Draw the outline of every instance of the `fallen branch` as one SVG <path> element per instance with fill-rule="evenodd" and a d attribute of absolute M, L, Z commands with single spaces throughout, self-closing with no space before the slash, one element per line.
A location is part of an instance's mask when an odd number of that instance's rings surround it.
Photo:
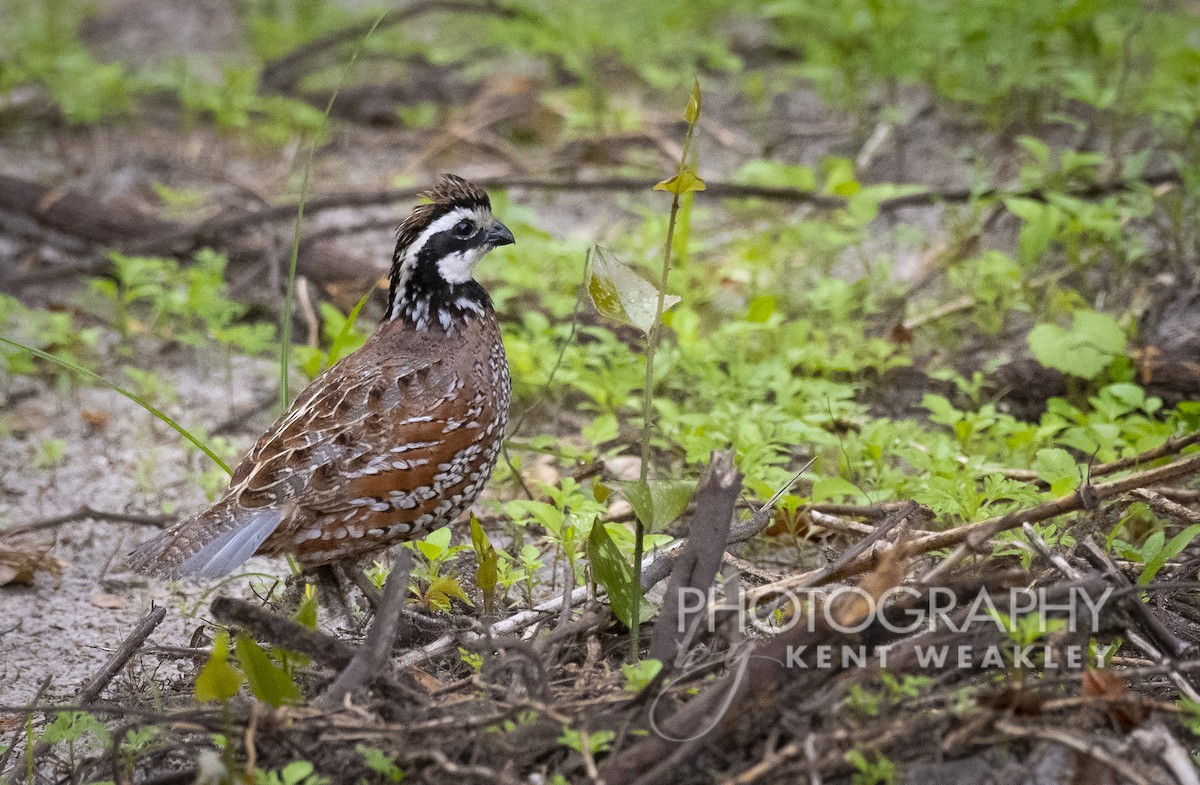
<path fill-rule="evenodd" d="M 191 227 L 183 227 L 148 237 L 133 244 L 135 248 L 195 248 L 207 239 L 225 236 L 267 223 L 295 218 L 297 203 L 285 203 L 238 215 L 217 217 Z M 609 192 L 649 192 L 656 183 L 655 179 L 632 177 L 616 177 L 588 180 L 529 176 L 483 178 L 476 182 L 485 189 L 520 189 L 582 193 Z M 790 187 L 770 186 L 706 180 L 706 194 L 717 198 L 760 199 L 832 210 L 847 207 L 846 199 Z M 956 189 L 947 191 L 922 191 L 880 201 L 878 208 L 881 212 L 1012 196 L 1043 201 L 1045 194 L 1039 190 L 1016 191 Z M 327 210 L 389 205 L 414 199 L 423 191 L 424 187 L 408 187 L 374 192 L 340 192 L 310 197 L 305 203 L 305 215 L 310 217 Z M 1122 181 L 1071 191 L 1067 194 L 1079 198 L 1093 198 L 1129 189 L 1132 184 Z M 1178 172 L 1170 171 L 1147 176 L 1138 182 L 1150 185 L 1180 181 Z"/>
<path fill-rule="evenodd" d="M 697 513 L 692 516 L 685 545 L 676 559 L 658 618 L 653 627 L 648 656 L 665 663 L 675 663 L 680 649 L 693 627 L 693 622 L 705 614 L 706 604 L 685 612 L 680 607 L 681 594 L 685 589 L 706 592 L 712 586 L 727 547 L 728 536 L 741 486 L 742 475 L 734 467 L 732 452 L 714 452 L 695 495 Z"/>
<path fill-rule="evenodd" d="M 352 693 L 383 673 L 385 665 L 394 645 L 399 628 L 400 611 L 409 590 L 409 580 L 414 564 L 410 551 L 400 549 L 386 583 L 382 603 L 375 615 L 375 619 L 363 644 L 350 662 L 334 682 L 315 702 L 316 707 L 329 711 L 341 708 Z"/>

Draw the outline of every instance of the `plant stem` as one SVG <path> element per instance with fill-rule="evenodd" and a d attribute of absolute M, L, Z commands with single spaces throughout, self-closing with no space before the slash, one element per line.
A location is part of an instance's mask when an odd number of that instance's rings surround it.
<path fill-rule="evenodd" d="M 653 377 L 655 353 L 661 330 L 677 220 L 680 208 L 681 194 L 676 192 L 673 196 L 657 294 L 655 317 L 646 339 L 645 380 L 643 402 L 643 424 L 641 457 L 639 480 L 643 486 L 648 485 L 649 469 L 653 431 Z M 631 642 L 631 659 L 636 662 L 639 657 L 640 593 L 645 526 L 640 517 L 635 517 L 635 535 L 633 573 L 635 586 L 639 594 L 639 600 L 632 609 Z M 686 167 L 693 136 L 694 122 L 690 122 L 685 138 L 677 174 L 682 174 Z"/>
<path fill-rule="evenodd" d="M 292 317 L 298 256 L 305 202 L 307 197 L 312 163 L 316 144 L 315 139 L 309 147 L 307 159 L 304 168 L 289 260 L 289 269 L 281 328 L 280 379 L 280 411 L 286 411 L 290 403 L 289 384 L 289 372 L 291 340 Z"/>
<path fill-rule="evenodd" d="M 292 315 L 299 248 L 302 223 L 317 139 L 315 134 L 308 147 L 290 252 L 289 269 L 281 328 L 280 375 L 280 409 L 285 412 L 290 404 L 289 385 L 289 366 L 290 362 Z M 323 115 L 325 123 L 328 124 L 333 104 L 358 57 L 364 43 L 383 21 L 386 12 L 379 15 L 373 24 L 358 42 L 340 76 L 338 81 L 327 102 Z"/>

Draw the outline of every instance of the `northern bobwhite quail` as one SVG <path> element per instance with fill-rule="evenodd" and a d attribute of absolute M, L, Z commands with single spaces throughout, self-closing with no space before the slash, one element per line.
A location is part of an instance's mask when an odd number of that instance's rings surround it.
<path fill-rule="evenodd" d="M 494 218 L 486 191 L 458 177 L 445 174 L 400 226 L 391 268 L 388 306 L 381 325 L 362 348 L 341 360 L 313 381 L 238 464 L 226 493 L 214 506 L 139 546 L 129 558 L 132 569 L 167 577 L 213 578 L 228 573 L 253 555 L 291 553 L 307 568 L 357 558 L 453 522 L 477 497 L 493 471 L 505 431 L 510 401 L 510 377 L 500 332 L 489 295 L 472 277 L 474 266 L 493 248 L 515 242 L 510 230 Z"/>

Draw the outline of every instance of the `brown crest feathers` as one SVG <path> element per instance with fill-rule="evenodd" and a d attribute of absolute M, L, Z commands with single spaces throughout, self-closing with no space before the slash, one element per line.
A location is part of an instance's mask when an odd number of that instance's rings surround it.
<path fill-rule="evenodd" d="M 412 243 L 426 226 L 455 207 L 482 207 L 490 210 L 490 201 L 486 192 L 480 187 L 453 174 L 443 174 L 433 188 L 420 195 L 432 201 L 416 206 L 398 227 L 396 252 L 393 257 L 394 264 L 399 258 L 400 251 Z"/>
<path fill-rule="evenodd" d="M 423 198 L 428 198 L 434 203 L 440 205 L 469 206 L 481 206 L 490 208 L 490 202 L 487 193 L 480 187 L 456 175 L 446 173 L 441 176 L 433 189 L 422 194 Z"/>

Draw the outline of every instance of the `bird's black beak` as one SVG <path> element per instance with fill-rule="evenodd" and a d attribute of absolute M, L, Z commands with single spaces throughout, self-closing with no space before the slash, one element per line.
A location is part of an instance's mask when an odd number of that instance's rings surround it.
<path fill-rule="evenodd" d="M 515 243 L 515 238 L 511 231 L 503 223 L 497 222 L 489 231 L 487 236 L 487 240 L 492 247 L 497 247 Z"/>

